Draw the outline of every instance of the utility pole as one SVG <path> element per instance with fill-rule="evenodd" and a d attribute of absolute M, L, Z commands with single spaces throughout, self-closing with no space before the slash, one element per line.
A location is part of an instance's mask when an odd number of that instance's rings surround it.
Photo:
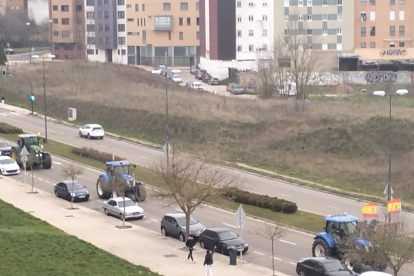
<path fill-rule="evenodd" d="M 44 86 L 44 111 L 45 127 L 45 143 L 47 143 L 47 118 L 46 101 L 46 93 L 45 70 L 45 61 L 43 57 L 43 70 Z"/>
<path fill-rule="evenodd" d="M 168 79 L 166 75 L 165 77 L 166 81 L 165 85 L 166 83 L 166 110 L 165 127 L 165 141 L 166 139 L 165 146 L 166 150 L 167 166 L 167 173 L 169 169 L 169 143 L 168 126 Z"/>

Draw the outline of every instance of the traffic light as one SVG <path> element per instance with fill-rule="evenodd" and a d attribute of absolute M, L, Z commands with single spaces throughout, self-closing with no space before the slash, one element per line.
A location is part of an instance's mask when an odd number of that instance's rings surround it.
<path fill-rule="evenodd" d="M 36 95 L 32 94 L 30 95 L 30 99 L 32 102 L 35 101 L 35 96 Z"/>
<path fill-rule="evenodd" d="M 6 71 L 4 69 L 2 72 L 2 77 L 5 78 L 6 76 Z"/>

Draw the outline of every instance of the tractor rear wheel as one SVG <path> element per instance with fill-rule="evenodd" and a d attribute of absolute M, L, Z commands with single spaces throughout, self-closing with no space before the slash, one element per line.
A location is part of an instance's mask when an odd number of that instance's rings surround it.
<path fill-rule="evenodd" d="M 48 153 L 44 153 L 45 159 L 45 160 L 42 165 L 43 169 L 50 169 L 52 166 L 52 159 L 50 154 Z"/>
<path fill-rule="evenodd" d="M 103 177 L 99 177 L 98 182 L 97 180 L 96 188 L 98 196 L 101 199 L 109 199 L 111 197 L 111 193 L 105 192 L 104 188 L 107 184 L 104 178 Z"/>
<path fill-rule="evenodd" d="M 146 199 L 147 193 L 146 188 L 143 184 L 139 184 L 138 186 L 137 184 L 137 191 L 136 200 L 139 201 L 145 201 Z"/>
<path fill-rule="evenodd" d="M 312 246 L 312 256 L 315 257 L 332 257 L 333 253 L 332 250 L 326 240 L 322 238 L 316 238 Z"/>

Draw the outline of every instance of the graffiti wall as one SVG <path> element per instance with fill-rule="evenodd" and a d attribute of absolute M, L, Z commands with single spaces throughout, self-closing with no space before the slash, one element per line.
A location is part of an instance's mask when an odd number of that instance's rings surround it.
<path fill-rule="evenodd" d="M 311 79 L 311 83 L 315 85 L 337 85 L 341 83 L 354 84 L 364 85 L 370 83 L 398 83 L 402 84 L 407 83 L 411 83 L 411 79 L 414 79 L 414 75 L 410 72 L 379 72 L 373 71 L 375 72 L 334 72 L 316 73 L 312 75 Z"/>

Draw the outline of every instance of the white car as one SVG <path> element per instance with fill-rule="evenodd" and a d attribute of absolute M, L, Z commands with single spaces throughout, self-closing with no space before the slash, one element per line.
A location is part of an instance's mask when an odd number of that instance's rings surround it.
<path fill-rule="evenodd" d="M 153 73 L 151 74 L 155 74 L 160 75 L 162 73 L 162 69 L 158 69 L 150 71 Z"/>
<path fill-rule="evenodd" d="M 199 90 L 204 90 L 204 88 L 201 82 L 193 82 L 191 86 L 192 89 Z"/>
<path fill-rule="evenodd" d="M 103 202 L 103 209 L 105 214 L 109 216 L 110 215 L 112 215 L 118 217 L 119 217 L 122 221 L 125 216 L 125 219 L 134 219 L 132 218 L 142 219 L 145 215 L 144 210 L 135 203 L 129 198 L 125 196 L 125 214 L 124 211 L 124 205 L 123 198 L 121 197 L 115 197 Z"/>
<path fill-rule="evenodd" d="M 182 80 L 180 76 L 178 75 L 173 75 L 171 79 L 175 82 L 173 83 L 182 83 Z"/>
<path fill-rule="evenodd" d="M 393 275 L 384 272 L 372 271 L 367 271 L 369 272 L 364 272 L 359 275 L 361 276 L 391 276 Z"/>
<path fill-rule="evenodd" d="M 88 139 L 95 138 L 103 139 L 105 134 L 104 131 L 104 130 L 101 125 L 95 124 L 87 124 L 79 129 L 79 136 L 82 137 L 87 137 Z"/>
<path fill-rule="evenodd" d="M 4 175 L 8 175 L 19 174 L 20 172 L 20 168 L 16 161 L 7 156 L 0 156 L 0 174 Z"/>

